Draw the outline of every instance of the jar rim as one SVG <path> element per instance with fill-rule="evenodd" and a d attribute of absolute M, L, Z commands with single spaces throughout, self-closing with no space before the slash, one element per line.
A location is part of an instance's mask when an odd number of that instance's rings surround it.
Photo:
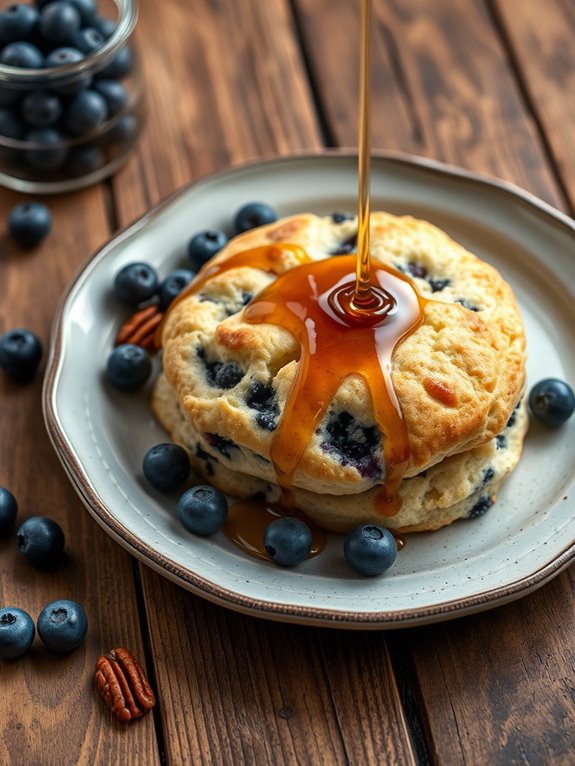
<path fill-rule="evenodd" d="M 19 84 L 39 82 L 44 79 L 58 80 L 89 72 L 92 68 L 96 59 L 100 62 L 106 63 L 114 57 L 127 42 L 136 25 L 138 14 L 137 4 L 136 0 L 114 0 L 120 14 L 118 22 L 113 32 L 100 48 L 77 62 L 54 67 L 49 67 L 30 69 L 9 66 L 0 63 L 0 84 Z"/>

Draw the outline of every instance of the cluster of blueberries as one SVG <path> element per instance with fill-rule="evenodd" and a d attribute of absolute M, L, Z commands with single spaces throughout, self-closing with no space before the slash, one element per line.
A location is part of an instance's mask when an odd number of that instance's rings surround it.
<path fill-rule="evenodd" d="M 10 155 L 16 160 L 23 158 L 26 165 L 37 171 L 54 171 L 61 168 L 69 175 L 84 175 L 104 165 L 106 147 L 123 143 L 135 133 L 135 116 L 126 113 L 129 101 L 129 91 L 121 81 L 132 72 L 133 56 L 130 46 L 125 46 L 93 76 L 89 74 L 59 80 L 40 75 L 31 87 L 13 83 L 0 86 L 0 136 L 26 142 L 30 146 L 23 152 L 14 151 Z M 113 20 L 99 15 L 95 0 L 36 0 L 34 5 L 19 3 L 11 5 L 0 12 L 0 64 L 9 67 L 38 70 L 75 64 L 96 53 L 113 33 L 116 25 Z M 82 141 L 98 131 L 102 134 L 97 142 L 87 143 Z M 68 147 L 64 142 L 69 139 L 78 140 L 74 146 Z M 109 130 L 104 131 L 101 126 L 113 119 Z"/>
<path fill-rule="evenodd" d="M 70 600 L 60 599 L 48 604 L 41 612 L 37 621 L 38 635 L 47 648 L 56 652 L 67 652 L 79 646 L 86 636 L 88 624 L 85 612 L 79 604 Z M 55 566 L 62 557 L 64 546 L 64 535 L 60 526 L 48 517 L 32 517 L 23 522 L 16 534 L 17 549 L 29 563 L 39 568 L 49 568 Z M 0 659 L 11 659 L 21 656 L 31 647 L 35 634 L 35 625 L 30 615 L 24 610 L 14 607 L 1 607 L 0 612 Z M 14 496 L 8 489 L 0 487 L 0 537 L 7 537 L 11 533 L 18 511 L 17 501 Z"/>

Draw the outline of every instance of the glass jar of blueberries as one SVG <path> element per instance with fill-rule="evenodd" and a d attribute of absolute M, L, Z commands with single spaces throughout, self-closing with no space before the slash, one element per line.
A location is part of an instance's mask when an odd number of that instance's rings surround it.
<path fill-rule="evenodd" d="M 125 161 L 140 132 L 144 117 L 143 78 L 137 51 L 133 39 L 137 16 L 136 0 L 28 0 L 21 3 L 3 4 L 0 9 L 0 184 L 25 192 L 42 193 L 65 192 L 92 184 L 111 174 Z"/>

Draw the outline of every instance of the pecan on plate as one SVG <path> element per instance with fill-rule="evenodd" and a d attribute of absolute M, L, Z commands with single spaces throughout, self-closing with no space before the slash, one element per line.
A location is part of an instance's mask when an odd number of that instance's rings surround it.
<path fill-rule="evenodd" d="M 144 674 L 143 670 L 131 652 L 125 648 L 115 648 L 105 655 L 101 656 L 96 663 L 95 681 L 97 689 L 114 716 L 120 721 L 125 722 L 141 717 L 155 705 L 155 696 Z"/>
<path fill-rule="evenodd" d="M 151 352 L 156 351 L 155 340 L 156 331 L 162 320 L 164 313 L 157 302 L 137 311 L 123 324 L 118 333 L 114 344 L 119 345 L 127 343 L 137 345 Z"/>

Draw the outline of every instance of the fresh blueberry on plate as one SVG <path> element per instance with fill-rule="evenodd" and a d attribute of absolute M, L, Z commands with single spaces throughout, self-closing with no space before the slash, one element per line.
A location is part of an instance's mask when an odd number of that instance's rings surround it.
<path fill-rule="evenodd" d="M 3 487 L 0 487 L 0 537 L 5 537 L 9 535 L 13 527 L 13 525 L 17 515 L 18 507 L 17 502 L 13 494 L 7 489 Z"/>
<path fill-rule="evenodd" d="M 44 57 L 39 49 L 31 43 L 25 42 L 13 42 L 5 46 L 0 54 L 0 63 L 10 67 L 29 69 L 39 69 L 43 67 L 45 63 Z"/>
<path fill-rule="evenodd" d="M 57 652 L 66 652 L 76 648 L 84 641 L 87 632 L 88 624 L 87 616 L 84 610 L 78 603 L 69 600 L 61 599 L 50 603 L 41 611 L 37 623 L 38 635 L 48 649 Z"/>
<path fill-rule="evenodd" d="M 7 227 L 10 235 L 21 247 L 30 248 L 36 246 L 47 236 L 51 229 L 52 225 L 52 217 L 50 211 L 46 205 L 38 202 L 25 202 L 17 205 L 9 212 Z"/>
<path fill-rule="evenodd" d="M 553 378 L 548 378 L 540 381 L 533 386 L 529 395 L 529 405 L 533 416 L 548 426 L 559 426 L 568 420 L 572 415 L 575 409 L 575 395 L 571 387 L 564 380 Z"/>
<path fill-rule="evenodd" d="M 145 262 L 133 262 L 122 268 L 116 275 L 114 281 L 114 291 L 117 298 L 124 304 L 134 307 L 152 298 L 157 292 L 159 288 L 159 279 L 156 270 L 149 264 Z"/>
<path fill-rule="evenodd" d="M 185 528 L 196 535 L 205 536 L 211 536 L 220 529 L 226 520 L 228 511 L 228 503 L 224 493 L 208 485 L 199 485 L 184 492 L 178 501 L 177 510 L 178 517 Z"/>
<path fill-rule="evenodd" d="M 234 226 L 236 233 L 241 233 L 247 231 L 265 224 L 274 223 L 277 219 L 277 215 L 274 209 L 265 203 L 253 202 L 242 207 L 236 214 L 234 221 Z"/>
<path fill-rule="evenodd" d="M 94 90 L 86 89 L 75 95 L 65 108 L 63 119 L 63 124 L 70 135 L 77 136 L 83 136 L 88 135 L 105 122 L 108 113 L 106 101 L 102 95 Z"/>
<path fill-rule="evenodd" d="M 33 378 L 40 362 L 42 354 L 42 346 L 36 335 L 23 328 L 15 328 L 0 336 L 0 366 L 8 376 L 19 382 L 28 382 Z"/>
<path fill-rule="evenodd" d="M 63 45 L 71 41 L 81 25 L 81 18 L 79 13 L 72 3 L 65 0 L 54 0 L 42 8 L 39 21 L 39 31 L 45 41 L 55 46 L 59 45 Z"/>
<path fill-rule="evenodd" d="M 370 524 L 358 525 L 349 532 L 344 541 L 344 556 L 349 566 L 361 575 L 368 576 L 375 576 L 383 574 L 394 564 L 397 554 L 397 547 L 394 537 L 388 529 L 377 525 Z"/>
<path fill-rule="evenodd" d="M 160 307 L 165 311 L 174 298 L 178 296 L 187 285 L 191 282 L 195 275 L 192 271 L 185 269 L 176 269 L 168 275 L 162 282 L 159 289 Z"/>
<path fill-rule="evenodd" d="M 0 609 L 0 659 L 14 659 L 24 654 L 30 647 L 33 641 L 35 633 L 35 628 L 34 623 L 31 617 L 28 613 L 21 609 L 13 607 L 4 607 Z"/>
<path fill-rule="evenodd" d="M 153 487 L 159 491 L 168 493 L 177 490 L 188 478 L 190 471 L 190 462 L 188 454 L 185 449 L 175 443 L 161 443 L 150 448 L 144 457 L 143 464 L 143 472 L 145 477 Z"/>
<path fill-rule="evenodd" d="M 16 42 L 30 41 L 33 37 L 39 17 L 39 13 L 37 9 L 30 5 L 22 3 L 16 3 L 9 6 L 0 12 L 0 41 L 4 44 Z"/>
<path fill-rule="evenodd" d="M 131 344 L 122 344 L 114 349 L 108 358 L 106 369 L 106 374 L 109 381 L 116 387 L 123 390 L 133 390 L 143 385 L 151 375 L 152 365 L 149 354 L 141 347 Z"/>
<path fill-rule="evenodd" d="M 264 547 L 271 559 L 280 566 L 289 567 L 295 566 L 303 561 L 311 551 L 312 534 L 308 525 L 302 520 L 292 517 L 283 517 L 275 520 L 266 527 L 264 534 Z"/>
<path fill-rule="evenodd" d="M 29 563 L 37 567 L 46 568 L 54 566 L 61 559 L 65 541 L 64 534 L 60 526 L 52 518 L 37 516 L 26 520 L 17 531 L 16 540 L 17 549 Z"/>
<path fill-rule="evenodd" d="M 197 272 L 206 262 L 220 251 L 228 241 L 227 237 L 221 230 L 209 229 L 198 233 L 189 241 L 187 249 L 189 259 L 193 269 Z"/>

